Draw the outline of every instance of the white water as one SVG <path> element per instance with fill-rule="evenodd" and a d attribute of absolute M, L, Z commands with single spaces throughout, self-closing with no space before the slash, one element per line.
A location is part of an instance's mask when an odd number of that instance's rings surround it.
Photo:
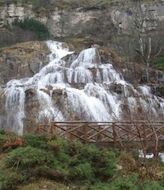
<path fill-rule="evenodd" d="M 154 158 L 154 154 L 153 153 L 149 153 L 149 155 L 147 152 L 145 156 L 143 150 L 139 150 L 139 158 L 143 158 L 150 159 Z M 164 163 L 164 153 L 163 152 L 159 152 L 158 155 L 161 161 Z"/>
<path fill-rule="evenodd" d="M 5 104 L 7 115 L 7 126 L 9 126 L 9 127 L 20 135 L 23 133 L 23 118 L 25 117 L 24 110 L 25 96 L 24 89 L 20 86 L 22 85 L 20 81 L 13 80 L 9 82 L 8 83 L 5 91 L 6 97 L 6 106 Z"/>
<path fill-rule="evenodd" d="M 12 130 L 20 134 L 23 134 L 23 121 L 26 117 L 25 112 L 26 112 L 25 108 L 26 102 L 25 91 L 28 89 L 35 89 L 37 98 L 40 106 L 38 112 L 37 122 L 44 122 L 45 120 L 52 121 L 60 121 L 78 119 L 78 120 L 95 121 L 108 121 L 128 119 L 143 119 L 144 115 L 148 120 L 156 119 L 163 116 L 164 110 L 164 101 L 162 98 L 154 96 L 151 92 L 151 88 L 145 85 L 135 88 L 124 80 L 121 74 L 116 71 L 110 63 L 106 64 L 101 63 L 101 59 L 97 49 L 95 48 L 90 48 L 82 51 L 76 59 L 68 66 L 67 62 L 63 59 L 65 56 L 73 54 L 60 42 L 48 41 L 47 44 L 51 52 L 49 56 L 50 61 L 49 64 L 42 68 L 39 73 L 28 79 L 17 80 L 13 80 L 7 83 L 6 91 L 6 101 L 7 125 L 11 126 Z M 60 94 L 55 94 L 60 91 Z"/>

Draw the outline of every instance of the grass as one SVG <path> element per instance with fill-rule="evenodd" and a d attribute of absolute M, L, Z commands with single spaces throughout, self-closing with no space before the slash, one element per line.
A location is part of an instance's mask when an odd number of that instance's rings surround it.
<path fill-rule="evenodd" d="M 124 152 L 113 151 L 108 149 L 100 148 L 90 144 L 83 144 L 78 141 L 70 142 L 60 138 L 54 137 L 50 138 L 40 135 L 29 134 L 22 137 L 23 144 L 16 147 L 11 147 L 4 150 L 3 147 L 10 138 L 13 139 L 13 134 L 6 134 L 2 131 L 0 134 L 0 142 L 2 148 L 0 154 L 0 190 L 15 189 L 28 190 L 51 189 L 55 190 L 56 189 L 63 190 L 67 189 L 96 190 L 109 190 L 140 190 L 144 189 L 145 190 L 153 188 L 153 190 L 160 190 L 164 188 L 164 167 L 158 162 L 151 161 L 147 162 L 137 159 L 131 154 Z M 122 169 L 118 169 L 117 165 L 122 166 Z"/>

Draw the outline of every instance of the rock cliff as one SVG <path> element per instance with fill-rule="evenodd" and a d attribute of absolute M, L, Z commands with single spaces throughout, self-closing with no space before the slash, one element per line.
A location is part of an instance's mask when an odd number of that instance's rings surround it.
<path fill-rule="evenodd" d="M 47 2 L 44 8 L 42 4 L 36 8 L 34 4 L 26 3 L 14 3 L 9 1 L 9 3 L 1 2 L 0 7 L 0 27 L 12 24 L 15 19 L 22 20 L 25 18 L 34 18 L 38 20 L 47 25 L 51 33 L 55 37 L 67 37 L 79 35 L 92 35 L 92 37 L 99 37 L 102 39 L 111 37 L 113 30 L 118 30 L 126 32 L 130 29 L 131 22 L 133 17 L 135 16 L 134 13 L 135 4 L 128 1 L 115 3 L 111 3 L 103 6 L 99 6 L 99 4 L 89 4 L 84 5 L 85 3 L 82 4 L 82 0 L 80 0 L 78 5 L 74 7 L 75 2 L 71 4 L 67 5 L 60 3 L 56 3 L 59 1 L 47 1 Z M 164 3 L 160 0 L 155 1 L 150 1 L 142 4 L 142 9 L 150 11 L 153 18 L 146 23 L 152 28 L 156 28 L 156 23 L 154 23 L 154 19 L 160 21 L 160 27 L 162 27 L 164 20 Z"/>

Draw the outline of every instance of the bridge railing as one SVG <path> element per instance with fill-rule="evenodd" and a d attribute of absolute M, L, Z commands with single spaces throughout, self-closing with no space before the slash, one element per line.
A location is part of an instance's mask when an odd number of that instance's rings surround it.
<path fill-rule="evenodd" d="M 125 147 L 134 145 L 143 150 L 147 150 L 150 147 L 152 147 L 154 152 L 157 154 L 159 147 L 159 143 L 163 141 L 164 143 L 164 121 L 144 121 L 127 121 L 105 122 L 96 122 L 76 121 L 54 122 L 39 124 L 36 131 L 42 133 L 47 133 L 50 135 L 54 135 L 58 136 L 63 137 L 70 140 L 80 140 L 84 142 L 90 143 L 103 144 L 113 144 L 121 148 L 125 148 Z"/>

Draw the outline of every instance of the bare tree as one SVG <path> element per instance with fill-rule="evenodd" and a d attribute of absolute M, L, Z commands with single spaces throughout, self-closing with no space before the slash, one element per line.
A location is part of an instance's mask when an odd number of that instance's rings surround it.
<path fill-rule="evenodd" d="M 149 73 L 150 63 L 152 59 L 156 57 L 160 54 L 162 50 L 162 46 L 158 46 L 158 48 L 156 48 L 157 46 L 156 47 L 157 42 L 153 39 L 153 35 L 155 35 L 155 31 L 158 26 L 159 22 L 158 18 L 155 14 L 153 10 L 151 10 L 149 6 L 145 4 L 142 3 L 142 0 L 135 0 L 135 5 L 133 11 L 133 16 L 132 20 L 131 29 L 132 32 L 135 37 L 136 41 L 136 45 L 135 50 L 137 54 L 138 54 L 141 61 L 145 64 L 146 70 L 146 78 L 147 82 L 149 81 L 150 77 L 149 78 Z"/>

